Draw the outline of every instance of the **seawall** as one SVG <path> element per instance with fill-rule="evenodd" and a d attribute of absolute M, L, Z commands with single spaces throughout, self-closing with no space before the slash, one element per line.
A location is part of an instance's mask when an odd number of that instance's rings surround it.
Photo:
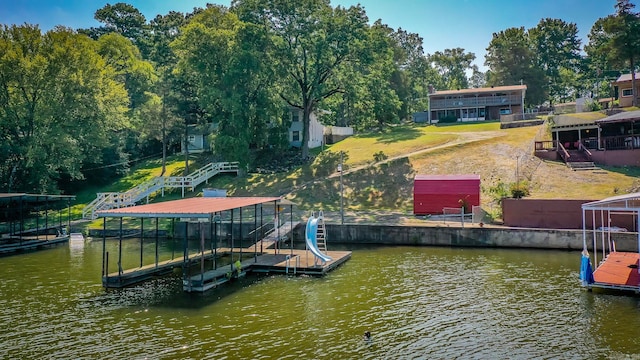
<path fill-rule="evenodd" d="M 579 251 L 583 249 L 583 234 L 581 230 L 538 229 L 524 228 L 482 227 L 472 225 L 467 227 L 439 226 L 380 225 L 374 224 L 336 224 L 326 223 L 327 244 L 335 243 L 346 244 L 369 244 L 392 245 L 484 247 L 527 248 L 570 250 L 575 250 Z M 629 233 L 611 233 L 611 240 L 615 242 L 617 251 L 637 251 L 637 239 L 635 234 Z M 304 238 L 304 227 L 296 228 L 295 240 L 301 242 Z M 592 252 L 594 232 L 587 232 L 587 248 Z M 602 249 L 603 233 L 597 232 L 596 237 L 599 249 Z M 603 241 L 608 241 L 606 233 Z"/>

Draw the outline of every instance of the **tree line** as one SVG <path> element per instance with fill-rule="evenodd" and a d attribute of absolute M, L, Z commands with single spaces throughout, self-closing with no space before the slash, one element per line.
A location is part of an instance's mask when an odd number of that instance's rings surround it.
<path fill-rule="evenodd" d="M 526 83 L 528 107 L 569 101 L 590 92 L 597 96 L 610 95 L 610 77 L 635 68 L 640 47 L 639 17 L 629 0 L 616 0 L 614 13 L 595 22 L 583 55 L 576 25 L 559 19 L 542 19 L 534 29 L 512 28 L 493 34 L 485 60 L 488 71 L 482 72 L 473 64 L 476 55 L 458 47 L 425 55 L 421 36 L 402 29 L 393 29 L 380 20 L 370 23 L 363 6 L 333 7 L 328 0 L 233 0 L 230 7 L 209 4 L 190 13 L 172 12 L 148 20 L 137 8 L 125 3 L 108 4 L 94 13 L 101 26 L 87 29 L 72 29 L 60 26 L 43 33 L 37 25 L 2 25 L 0 37 L 0 192 L 74 193 L 80 185 L 104 183 L 126 172 L 133 160 L 161 156 L 164 165 L 167 153 L 178 151 L 190 128 L 215 129 L 211 138 L 213 157 L 222 161 L 237 161 L 247 170 L 271 157 L 280 158 L 289 148 L 288 130 L 292 120 L 291 109 L 299 109 L 304 127 L 298 156 L 308 158 L 308 130 L 311 113 L 318 114 L 324 125 L 352 126 L 358 131 L 384 128 L 427 108 L 429 87 L 442 90 Z"/>

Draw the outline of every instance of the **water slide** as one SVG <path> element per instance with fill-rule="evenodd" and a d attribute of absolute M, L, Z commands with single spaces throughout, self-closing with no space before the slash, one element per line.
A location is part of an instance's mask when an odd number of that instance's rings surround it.
<path fill-rule="evenodd" d="M 308 220 L 305 233 L 305 238 L 307 247 L 313 254 L 316 258 L 320 259 L 324 263 L 333 259 L 320 251 L 317 245 L 317 236 L 318 222 L 319 218 L 312 216 Z"/>

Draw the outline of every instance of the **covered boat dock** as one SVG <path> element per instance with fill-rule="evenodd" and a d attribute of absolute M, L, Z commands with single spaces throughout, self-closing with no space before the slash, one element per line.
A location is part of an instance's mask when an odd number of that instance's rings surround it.
<path fill-rule="evenodd" d="M 293 203 L 278 197 L 197 197 L 186 199 L 107 210 L 97 212 L 98 216 L 103 218 L 103 233 L 107 233 L 107 218 L 118 218 L 120 228 L 116 255 L 108 252 L 106 235 L 103 235 L 102 281 L 105 288 L 117 288 L 130 285 L 171 272 L 176 268 L 182 269 L 183 289 L 188 292 L 197 291 L 202 292 L 251 272 L 323 275 L 350 258 L 351 252 L 333 252 L 333 261 L 319 265 L 309 260 L 307 251 L 294 249 L 294 228 L 300 224 L 293 219 Z M 159 248 L 159 220 L 170 222 L 174 239 L 182 238 L 182 255 L 176 257 L 172 255 L 170 259 L 161 259 Z M 123 218 L 140 218 L 139 262 L 134 267 L 124 268 L 123 263 L 131 263 L 131 250 L 124 254 L 129 260 L 123 258 L 123 251 L 132 247 L 126 245 L 136 240 L 131 239 L 124 241 L 123 230 Z M 151 256 L 145 254 L 144 237 L 150 233 L 155 237 L 155 246 Z M 152 219 L 156 231 L 144 232 L 144 219 Z M 282 245 L 285 239 L 290 239 L 289 249 L 283 249 Z"/>
<path fill-rule="evenodd" d="M 640 292 L 640 192 L 606 198 L 599 201 L 582 204 L 583 220 L 583 252 L 580 276 L 582 284 L 589 289 L 596 288 Z M 587 249 L 591 248 L 593 256 L 593 267 Z"/>
<path fill-rule="evenodd" d="M 18 193 L 0 193 L 0 255 L 42 248 L 68 241 L 71 215 L 70 210 L 71 202 L 76 196 Z"/>

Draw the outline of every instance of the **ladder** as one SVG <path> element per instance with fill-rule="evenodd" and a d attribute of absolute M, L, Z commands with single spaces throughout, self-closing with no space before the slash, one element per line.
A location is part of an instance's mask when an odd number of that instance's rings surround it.
<path fill-rule="evenodd" d="M 327 249 L 326 242 L 326 232 L 323 214 L 323 211 L 321 210 L 318 215 L 318 220 L 317 235 L 316 240 L 317 246 L 319 250 L 326 253 Z"/>

